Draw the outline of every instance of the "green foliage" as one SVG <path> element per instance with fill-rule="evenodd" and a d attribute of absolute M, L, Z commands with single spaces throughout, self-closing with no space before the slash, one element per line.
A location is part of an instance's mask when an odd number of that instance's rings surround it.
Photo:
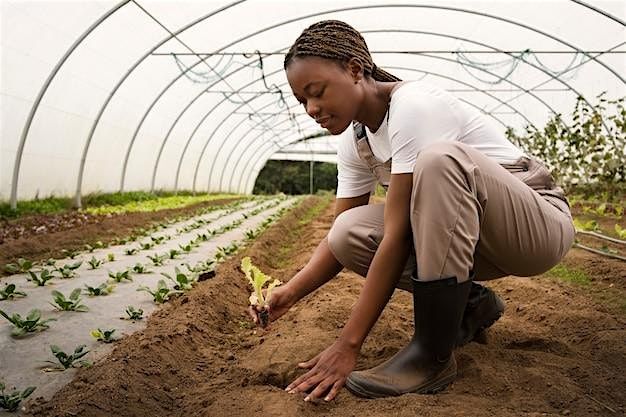
<path fill-rule="evenodd" d="M 109 277 L 116 282 L 119 283 L 124 280 L 133 281 L 131 276 L 130 275 L 131 270 L 126 270 L 118 272 L 113 272 L 109 271 L 108 274 Z"/>
<path fill-rule="evenodd" d="M 168 253 L 169 259 L 176 259 L 178 255 L 182 254 L 180 253 L 182 252 L 176 249 L 170 249 Z"/>
<path fill-rule="evenodd" d="M 626 229 L 622 228 L 620 225 L 616 224 L 615 225 L 614 230 L 620 239 L 626 239 Z"/>
<path fill-rule="evenodd" d="M 53 318 L 41 320 L 41 311 L 37 309 L 34 309 L 29 312 L 25 318 L 22 318 L 20 314 L 16 313 L 10 316 L 0 309 L 0 314 L 13 324 L 14 328 L 11 334 L 16 337 L 22 336 L 27 333 L 39 331 L 49 328 L 48 324 L 46 323 L 57 320 Z"/>
<path fill-rule="evenodd" d="M 83 312 L 88 311 L 87 306 L 83 305 L 80 298 L 81 290 L 80 288 L 75 288 L 70 294 L 67 299 L 60 291 L 54 290 L 50 293 L 52 294 L 54 303 L 49 303 L 54 307 L 59 310 L 64 311 L 74 311 Z"/>
<path fill-rule="evenodd" d="M 143 291 L 147 292 L 152 296 L 155 303 L 161 304 L 167 301 L 174 295 L 180 294 L 184 291 L 180 290 L 170 289 L 164 280 L 158 280 L 157 287 L 153 290 L 146 286 L 139 286 L 136 291 Z"/>
<path fill-rule="evenodd" d="M 155 243 L 151 242 L 147 242 L 145 243 L 140 243 L 140 246 L 142 250 L 147 250 L 152 249 L 155 245 Z"/>
<path fill-rule="evenodd" d="M 115 286 L 106 282 L 101 284 L 97 287 L 93 287 L 86 285 L 85 286 L 86 291 L 89 296 L 103 296 L 108 295 L 114 290 Z"/>
<path fill-rule="evenodd" d="M 527 152 L 543 161 L 552 172 L 558 182 L 569 189 L 580 184 L 594 183 L 598 184 L 612 195 L 622 189 L 626 178 L 626 113 L 624 106 L 625 98 L 614 100 L 607 100 L 604 93 L 598 96 L 598 104 L 590 106 L 579 96 L 572 117 L 572 123 L 569 127 L 559 115 L 552 117 L 541 131 L 527 126 L 525 134 L 518 136 L 510 127 L 507 131 L 508 138 Z"/>
<path fill-rule="evenodd" d="M 49 281 L 54 278 L 54 276 L 50 270 L 46 269 L 42 269 L 42 271 L 40 271 L 39 275 L 31 271 L 29 271 L 30 278 L 28 277 L 27 276 L 27 280 L 34 282 L 37 286 L 43 286 Z"/>
<path fill-rule="evenodd" d="M 81 345 L 75 348 L 74 352 L 69 355 L 61 350 L 58 346 L 54 345 L 49 346 L 53 355 L 57 360 L 62 367 L 62 369 L 68 369 L 73 367 L 77 364 L 82 366 L 90 364 L 86 361 L 78 361 L 84 356 L 90 352 L 85 349 L 87 345 Z M 45 361 L 52 364 L 57 366 L 57 362 L 49 361 Z"/>
<path fill-rule="evenodd" d="M 177 267 L 175 267 L 175 278 L 166 273 L 160 273 L 174 283 L 173 289 L 176 290 L 186 291 L 191 289 L 197 282 L 198 277 L 196 273 L 192 272 L 186 274 Z"/>
<path fill-rule="evenodd" d="M 139 251 L 139 249 L 135 248 L 129 248 L 124 251 L 126 255 L 134 255 L 138 253 Z"/>
<path fill-rule="evenodd" d="M 23 391 L 15 390 L 10 393 L 5 393 L 5 388 L 6 388 L 4 383 L 0 383 L 0 409 L 4 409 L 10 412 L 13 412 L 17 410 L 21 401 L 31 395 L 36 388 L 34 387 L 28 387 Z"/>
<path fill-rule="evenodd" d="M 12 274 L 29 272 L 30 270 L 33 266 L 33 262 L 27 260 L 23 258 L 19 258 L 17 262 L 17 264 L 13 263 L 5 265 L 5 270 L 10 273 Z"/>
<path fill-rule="evenodd" d="M 140 309 L 134 309 L 136 308 L 130 305 L 129 305 L 125 311 L 127 315 L 129 320 L 141 320 L 143 317 L 143 310 L 139 308 Z"/>
<path fill-rule="evenodd" d="M 241 269 L 244 273 L 252 287 L 254 291 L 249 300 L 251 305 L 255 305 L 266 306 L 271 296 L 271 292 L 273 288 L 281 284 L 281 282 L 277 279 L 272 279 L 272 277 L 263 273 L 259 268 L 253 265 L 249 257 L 244 257 L 241 261 Z M 264 286 L 266 291 L 264 295 L 263 291 Z"/>
<path fill-rule="evenodd" d="M 4 289 L 0 291 L 0 300 L 4 300 L 13 299 L 13 298 L 18 296 L 25 297 L 26 295 L 27 294 L 21 291 L 16 291 L 16 285 L 14 284 L 6 284 Z"/>
<path fill-rule="evenodd" d="M 94 270 L 99 268 L 102 265 L 103 261 L 101 260 L 99 260 L 93 256 L 92 257 L 88 262 L 89 266 L 90 264 L 90 269 Z"/>
<path fill-rule="evenodd" d="M 61 252 L 63 256 L 68 257 L 71 259 L 74 259 L 79 253 L 78 251 L 70 249 L 62 249 L 62 251 Z"/>
<path fill-rule="evenodd" d="M 169 255 L 167 254 L 160 255 L 156 254 L 152 256 L 148 255 L 147 256 L 153 263 L 154 266 L 161 266 L 163 265 L 165 260 L 168 259 Z"/>
<path fill-rule="evenodd" d="M 108 255 L 107 253 L 107 260 L 108 262 L 112 262 L 115 261 L 115 255 L 113 253 L 109 253 Z"/>
<path fill-rule="evenodd" d="M 304 194 L 310 194 L 310 162 L 269 160 L 259 174 L 254 187 L 253 194 L 274 194 L 281 192 L 289 195 Z M 326 190 L 332 190 L 336 189 L 337 179 L 337 169 L 336 164 L 321 162 L 314 162 L 313 177 L 313 194 L 321 189 Z"/>
<path fill-rule="evenodd" d="M 549 271 L 548 270 L 547 275 L 560 279 L 564 281 L 580 285 L 589 285 L 591 281 L 588 276 L 584 271 L 570 268 L 562 264 L 558 264 Z"/>
<path fill-rule="evenodd" d="M 99 328 L 94 330 L 91 330 L 90 335 L 98 341 L 100 341 L 106 343 L 110 343 L 117 340 L 113 338 L 113 335 L 116 330 L 117 329 L 107 329 L 103 330 Z"/>
<path fill-rule="evenodd" d="M 73 264 L 66 264 L 59 268 L 60 267 L 55 267 L 55 271 L 59 272 L 60 273 L 62 278 L 71 278 L 75 276 L 76 276 L 76 269 L 78 269 L 82 264 L 82 262 L 77 262 Z"/>
<path fill-rule="evenodd" d="M 131 273 L 132 272 L 140 274 L 146 274 L 151 272 L 147 267 L 146 265 L 140 263 L 136 263 L 131 269 Z"/>
<path fill-rule="evenodd" d="M 596 220 L 590 220 L 583 223 L 583 222 L 576 218 L 573 221 L 574 225 L 577 230 L 588 231 L 597 231 L 598 229 L 598 225 Z"/>

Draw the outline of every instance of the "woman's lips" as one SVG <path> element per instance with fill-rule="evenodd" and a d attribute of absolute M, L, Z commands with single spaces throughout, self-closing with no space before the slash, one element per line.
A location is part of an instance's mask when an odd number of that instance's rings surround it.
<path fill-rule="evenodd" d="M 318 124 L 323 128 L 327 128 L 329 122 L 331 118 L 332 117 L 325 117 L 317 120 Z"/>

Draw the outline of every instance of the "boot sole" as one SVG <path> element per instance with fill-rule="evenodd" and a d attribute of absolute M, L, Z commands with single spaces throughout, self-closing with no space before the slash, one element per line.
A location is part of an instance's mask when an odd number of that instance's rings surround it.
<path fill-rule="evenodd" d="M 492 326 L 503 314 L 505 310 L 505 304 L 500 298 L 496 296 L 495 299 L 496 308 L 497 312 L 490 318 L 477 328 L 475 332 L 469 336 L 458 342 L 457 342 L 456 346 L 459 347 L 463 346 L 469 343 L 475 339 L 475 337 L 486 329 Z"/>
<path fill-rule="evenodd" d="M 421 387 L 415 390 L 400 393 L 386 394 L 383 393 L 370 391 L 358 384 L 356 384 L 348 378 L 346 382 L 345 386 L 350 392 L 359 397 L 372 399 L 377 398 L 385 398 L 391 396 L 398 396 L 410 393 L 423 394 L 436 394 L 442 391 L 456 379 L 456 374 L 443 377 L 439 380 L 432 383 L 425 387 Z"/>

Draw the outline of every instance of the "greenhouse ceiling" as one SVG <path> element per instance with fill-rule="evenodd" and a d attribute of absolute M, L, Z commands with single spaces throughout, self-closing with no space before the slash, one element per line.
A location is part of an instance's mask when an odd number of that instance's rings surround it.
<path fill-rule="evenodd" d="M 52 195 L 75 196 L 77 207 L 85 193 L 162 189 L 250 193 L 259 172 L 269 158 L 333 160 L 336 147 L 332 137 L 326 137 L 291 94 L 283 69 L 283 54 L 304 28 L 318 20 L 337 19 L 350 23 L 364 34 L 376 64 L 403 79 L 424 79 L 443 87 L 482 111 L 503 129 L 541 128 L 554 114 L 570 115 L 579 97 L 594 105 L 602 92 L 609 100 L 626 96 L 626 7 L 624 1 L 447 1 L 403 2 L 381 1 L 195 1 L 145 0 L 113 2 L 105 1 L 3 1 L 1 5 L 2 26 L 1 141 L 0 199 L 15 201 Z"/>

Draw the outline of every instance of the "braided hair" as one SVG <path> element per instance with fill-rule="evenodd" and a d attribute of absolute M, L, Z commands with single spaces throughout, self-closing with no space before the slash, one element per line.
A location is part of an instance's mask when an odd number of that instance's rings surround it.
<path fill-rule="evenodd" d="M 378 81 L 400 81 L 400 79 L 376 66 L 373 61 L 365 41 L 361 34 L 351 26 L 341 21 L 335 20 L 324 20 L 307 27 L 296 40 L 287 53 L 284 60 L 284 69 L 286 69 L 291 61 L 297 57 L 313 56 L 346 62 L 355 57 L 359 59 L 363 65 L 365 74 Z"/>

